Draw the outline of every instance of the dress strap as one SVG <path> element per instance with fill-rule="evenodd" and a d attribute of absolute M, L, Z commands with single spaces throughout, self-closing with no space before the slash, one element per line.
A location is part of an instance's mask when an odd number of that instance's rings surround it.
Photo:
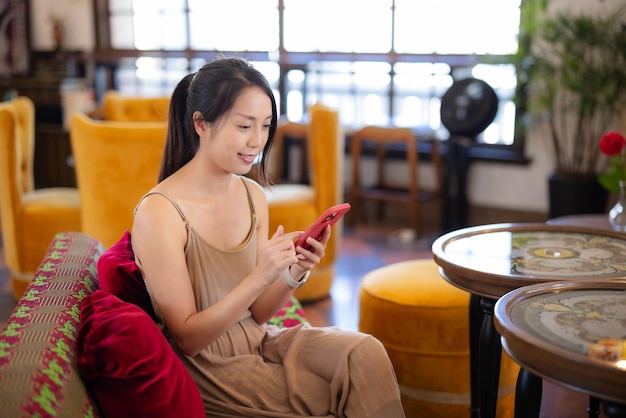
<path fill-rule="evenodd" d="M 143 200 L 147 197 L 151 195 L 157 194 L 161 195 L 171 202 L 180 215 L 183 221 L 187 224 L 188 224 L 186 217 L 183 212 L 179 206 L 170 196 L 165 193 L 157 191 L 153 191 L 144 195 L 139 202 L 135 208 L 134 213 L 135 214 L 137 210 L 137 209 Z"/>
<path fill-rule="evenodd" d="M 251 225 L 254 227 L 256 220 L 256 215 L 253 201 L 252 196 L 250 191 L 246 180 L 245 177 L 241 177 L 243 183 L 246 190 L 249 206 L 251 214 L 251 221 L 252 221 Z"/>

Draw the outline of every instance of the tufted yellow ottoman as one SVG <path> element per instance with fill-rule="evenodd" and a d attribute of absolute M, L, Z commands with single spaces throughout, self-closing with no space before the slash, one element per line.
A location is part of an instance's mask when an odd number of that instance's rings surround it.
<path fill-rule="evenodd" d="M 404 409 L 408 418 L 421 417 L 434 417 L 449 418 L 470 416 L 469 294 L 448 283 L 440 276 L 437 264 L 431 259 L 395 263 L 372 271 L 365 276 L 360 291 L 360 307 L 359 330 L 377 337 L 386 347 L 395 370 L 401 390 Z M 504 352 L 502 356 L 497 418 L 513 417 L 515 385 L 519 368 Z"/>

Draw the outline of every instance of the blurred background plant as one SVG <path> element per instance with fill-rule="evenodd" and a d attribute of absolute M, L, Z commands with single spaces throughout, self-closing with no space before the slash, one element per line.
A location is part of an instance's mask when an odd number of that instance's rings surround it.
<path fill-rule="evenodd" d="M 604 132 L 618 129 L 619 117 L 626 108 L 626 7 L 623 2 L 601 14 L 587 14 L 570 11 L 551 12 L 549 0 L 524 0 L 522 6 L 522 25 L 520 29 L 519 52 L 514 58 L 519 77 L 521 107 L 525 110 L 528 124 L 540 123 L 542 127 L 549 130 L 549 148 L 554 166 L 553 176 L 566 179 L 594 179 L 603 171 L 607 162 L 601 155 L 597 142 Z"/>

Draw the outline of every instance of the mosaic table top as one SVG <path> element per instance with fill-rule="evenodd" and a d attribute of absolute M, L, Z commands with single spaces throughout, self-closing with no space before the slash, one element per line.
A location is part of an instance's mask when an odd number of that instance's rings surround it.
<path fill-rule="evenodd" d="M 548 282 L 521 287 L 504 295 L 496 303 L 494 313 L 494 323 L 502 338 L 502 345 L 508 354 L 534 375 L 553 380 L 561 384 L 603 399 L 623 403 L 626 398 L 626 313 L 626 279 L 605 281 Z"/>
<path fill-rule="evenodd" d="M 542 224 L 496 224 L 462 229 L 449 233 L 437 239 L 433 245 L 433 253 L 436 261 L 442 268 L 446 279 L 457 286 L 476 293 L 495 298 L 521 286 L 555 280 L 602 280 L 620 278 L 626 278 L 626 234 L 621 234 L 611 231 L 578 227 Z"/>

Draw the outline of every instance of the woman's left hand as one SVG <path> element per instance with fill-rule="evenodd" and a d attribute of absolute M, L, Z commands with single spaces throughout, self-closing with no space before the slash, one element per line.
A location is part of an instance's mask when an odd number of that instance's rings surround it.
<path fill-rule="evenodd" d="M 313 248 L 308 250 L 300 246 L 296 247 L 296 253 L 299 260 L 294 266 L 298 266 L 302 271 L 303 275 L 305 271 L 310 270 L 318 264 L 325 255 L 325 249 L 331 234 L 331 227 L 327 226 L 324 231 L 320 240 L 318 241 L 311 237 L 308 238 L 306 243 Z M 295 277 L 300 272 L 293 271 Z"/>

